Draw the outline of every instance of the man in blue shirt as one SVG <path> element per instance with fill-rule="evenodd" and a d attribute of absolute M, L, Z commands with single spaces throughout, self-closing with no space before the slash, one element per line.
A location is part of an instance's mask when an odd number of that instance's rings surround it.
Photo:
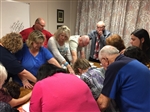
<path fill-rule="evenodd" d="M 104 67 L 107 68 L 105 75 L 104 85 L 100 96 L 99 97 L 97 101 L 99 106 L 102 111 L 106 109 L 110 101 L 110 99 L 114 99 L 121 112 L 149 112 L 150 110 L 150 72 L 148 68 L 144 65 L 138 61 L 134 59 L 127 57 L 123 55 L 119 54 L 119 52 L 115 47 L 107 45 L 102 48 L 99 53 L 99 59 Z"/>

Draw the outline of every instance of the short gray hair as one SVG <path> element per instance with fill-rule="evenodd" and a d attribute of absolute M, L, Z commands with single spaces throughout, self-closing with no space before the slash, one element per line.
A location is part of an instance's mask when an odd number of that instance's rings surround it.
<path fill-rule="evenodd" d="M 110 45 L 108 45 L 104 46 L 100 51 L 99 54 L 99 58 L 101 58 L 103 56 L 108 56 L 116 54 L 119 54 L 119 50 L 115 47 Z"/>

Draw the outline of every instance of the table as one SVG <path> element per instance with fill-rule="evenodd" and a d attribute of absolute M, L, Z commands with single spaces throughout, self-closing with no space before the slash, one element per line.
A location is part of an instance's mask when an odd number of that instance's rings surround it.
<path fill-rule="evenodd" d="M 93 63 L 93 65 L 99 68 L 102 67 L 101 63 L 89 61 L 91 63 Z"/>
<path fill-rule="evenodd" d="M 32 91 L 31 89 L 26 89 L 28 88 L 21 87 L 20 90 L 20 94 L 19 98 L 20 98 L 26 95 Z M 23 110 L 22 106 L 28 103 L 30 101 L 26 102 L 27 103 L 23 104 L 16 109 L 20 111 L 18 112 L 27 112 Z"/>

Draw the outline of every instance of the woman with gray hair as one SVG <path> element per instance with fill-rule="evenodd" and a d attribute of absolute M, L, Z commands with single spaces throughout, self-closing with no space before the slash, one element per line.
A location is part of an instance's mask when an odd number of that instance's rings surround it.
<path fill-rule="evenodd" d="M 43 45 L 45 38 L 43 34 L 41 34 L 43 33 L 37 30 L 33 30 L 35 31 L 31 32 L 27 40 L 26 39 L 26 44 L 24 44 L 23 48 L 18 52 L 15 54 L 18 60 L 21 62 L 22 66 L 32 73 L 35 77 L 40 66 L 46 62 L 53 64 L 59 67 L 60 67 L 59 63 L 57 61 L 49 51 L 47 48 L 43 47 Z M 17 82 L 21 85 L 22 85 L 22 83 L 19 78 L 20 77 L 15 76 L 14 78 L 13 76 L 13 80 Z M 26 81 L 28 81 L 27 79 Z"/>
<path fill-rule="evenodd" d="M 48 44 L 48 49 L 53 53 L 54 57 L 58 60 L 60 64 L 65 66 L 68 70 L 69 72 L 74 74 L 74 72 L 72 68 L 69 63 L 73 62 L 72 61 L 72 58 L 69 46 L 69 41 L 68 43 L 70 36 L 70 29 L 66 26 L 63 26 L 59 27 L 55 34 L 54 35 L 54 36 L 49 39 Z"/>

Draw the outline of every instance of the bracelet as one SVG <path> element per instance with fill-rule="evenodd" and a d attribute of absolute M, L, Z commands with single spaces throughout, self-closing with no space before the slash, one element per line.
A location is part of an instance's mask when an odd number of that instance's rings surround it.
<path fill-rule="evenodd" d="M 68 66 L 66 65 L 70 64 L 66 61 L 64 64 L 64 66 Z"/>

